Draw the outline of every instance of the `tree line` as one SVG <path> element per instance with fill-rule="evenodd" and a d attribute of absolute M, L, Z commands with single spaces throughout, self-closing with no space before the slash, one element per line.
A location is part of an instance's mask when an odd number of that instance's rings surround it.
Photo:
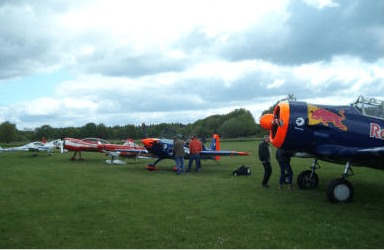
<path fill-rule="evenodd" d="M 256 136 L 261 136 L 266 133 L 255 121 L 250 111 L 243 109 L 237 109 L 227 114 L 221 115 L 213 115 L 190 124 L 174 123 L 147 124 L 135 125 L 125 125 L 107 126 L 103 124 L 88 123 L 81 127 L 75 127 L 55 128 L 49 125 L 44 125 L 33 130 L 29 131 L 19 131 L 14 124 L 7 121 L 0 124 L 0 142 L 4 143 L 41 140 L 43 138 L 50 140 L 66 137 L 81 138 L 94 137 L 111 140 L 120 140 L 129 138 L 136 139 L 141 139 L 147 137 L 160 137 L 165 128 L 169 128 L 181 135 L 188 136 L 192 134 L 196 134 L 201 138 L 210 138 L 214 132 L 220 134 L 225 138 L 234 138 Z"/>

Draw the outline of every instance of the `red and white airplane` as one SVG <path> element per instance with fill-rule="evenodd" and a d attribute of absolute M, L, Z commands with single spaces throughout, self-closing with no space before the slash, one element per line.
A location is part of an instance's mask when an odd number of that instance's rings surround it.
<path fill-rule="evenodd" d="M 76 160 L 77 153 L 79 153 L 79 161 L 83 161 L 82 152 L 94 152 L 105 153 L 113 159 L 105 161 L 110 164 L 126 164 L 125 162 L 118 159 L 118 157 L 131 158 L 146 158 L 151 157 L 145 147 L 136 144 L 132 139 L 128 139 L 123 145 L 109 143 L 108 141 L 98 138 L 87 138 L 83 139 L 69 138 L 62 138 L 62 150 L 75 151 L 71 159 L 72 161 Z"/>

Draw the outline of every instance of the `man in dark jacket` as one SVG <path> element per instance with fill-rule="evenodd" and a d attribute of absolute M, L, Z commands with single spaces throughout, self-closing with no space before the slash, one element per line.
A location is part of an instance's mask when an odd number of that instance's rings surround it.
<path fill-rule="evenodd" d="M 269 140 L 270 142 L 269 136 L 266 136 L 263 140 L 259 145 L 259 152 L 258 150 L 259 155 L 259 159 L 261 162 L 264 168 L 264 177 L 262 183 L 262 187 L 266 187 L 266 188 L 270 187 L 268 181 L 269 183 L 269 179 L 272 173 L 272 169 L 270 161 L 270 155 Z"/>
<path fill-rule="evenodd" d="M 290 164 L 291 158 L 294 155 L 290 152 L 282 149 L 278 149 L 276 152 L 276 159 L 278 160 L 280 167 L 281 173 L 279 181 L 279 189 L 283 189 L 283 185 L 286 181 L 286 177 L 287 179 L 288 185 L 288 189 L 292 189 L 293 173 L 292 169 Z"/>
<path fill-rule="evenodd" d="M 175 163 L 176 161 L 177 174 L 185 173 L 184 172 L 184 159 L 185 155 L 184 146 L 185 142 L 177 137 L 176 135 L 173 139 L 174 141 L 173 149 L 174 153 Z"/>

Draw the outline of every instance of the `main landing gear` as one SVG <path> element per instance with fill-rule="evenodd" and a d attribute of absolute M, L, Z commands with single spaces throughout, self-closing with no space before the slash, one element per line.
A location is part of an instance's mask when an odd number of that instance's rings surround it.
<path fill-rule="evenodd" d="M 78 152 L 79 154 L 79 159 L 77 160 L 82 161 L 84 161 L 84 158 L 82 156 L 81 151 L 75 151 L 73 155 L 70 159 L 71 161 L 75 161 L 76 160 L 76 156 Z"/>
<path fill-rule="evenodd" d="M 148 164 L 145 168 L 150 171 L 154 171 L 159 169 L 156 165 L 157 163 L 161 161 L 162 160 L 167 159 L 169 158 L 161 158 L 157 159 L 154 163 L 150 164 Z M 171 169 L 176 172 L 177 171 L 177 167 L 175 166 Z"/>
<path fill-rule="evenodd" d="M 154 163 L 150 164 L 148 164 L 145 168 L 150 171 L 158 170 L 158 167 L 155 165 L 162 160 L 164 159 L 162 158 L 157 159 Z"/>
<path fill-rule="evenodd" d="M 353 198 L 354 192 L 354 190 L 352 184 L 344 178 L 354 175 L 349 162 L 347 162 L 345 168 L 344 172 L 341 178 L 338 178 L 333 180 L 329 183 L 327 193 L 328 199 L 332 202 L 351 202 Z"/>
<path fill-rule="evenodd" d="M 334 203 L 339 202 L 351 202 L 353 198 L 354 192 L 353 186 L 350 182 L 345 179 L 354 174 L 352 170 L 349 162 L 347 162 L 345 168 L 344 172 L 341 178 L 334 179 L 329 183 L 327 192 L 327 196 L 330 201 Z M 321 168 L 316 159 L 315 158 L 312 164 L 311 170 L 306 170 L 300 173 L 298 176 L 297 182 L 300 189 L 313 189 L 317 187 L 319 182 L 319 178 L 315 172 L 315 170 Z"/>

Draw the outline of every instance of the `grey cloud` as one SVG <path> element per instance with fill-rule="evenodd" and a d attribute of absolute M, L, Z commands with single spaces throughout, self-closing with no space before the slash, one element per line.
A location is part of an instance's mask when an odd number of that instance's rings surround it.
<path fill-rule="evenodd" d="M 382 57 L 384 50 L 382 43 L 384 38 L 383 23 L 383 12 L 384 4 L 379 1 L 369 0 L 367 1 L 340 1 L 339 7 L 329 7 L 320 10 L 309 6 L 301 1 L 292 1 L 288 10 L 291 13 L 289 19 L 280 27 L 272 33 L 259 30 L 257 26 L 233 37 L 232 42 L 222 48 L 222 54 L 227 58 L 234 61 L 255 58 L 266 60 L 279 64 L 300 64 L 318 61 L 329 61 L 334 55 L 347 55 L 356 56 L 364 60 L 372 62 L 377 60 Z"/>
<path fill-rule="evenodd" d="M 50 16 L 46 13 L 39 10 L 36 6 L 32 6 L 22 1 L 13 2 L 13 1 L 0 4 L 0 65 L 2 66 L 0 70 L 0 79 L 4 79 L 19 76 L 26 75 L 44 69 L 45 67 L 54 65 L 58 59 L 58 55 L 54 53 L 55 49 L 55 41 L 52 36 L 49 28 Z M 15 4 L 20 2 L 20 6 Z"/>
<path fill-rule="evenodd" d="M 340 6 L 336 8 L 326 8 L 320 11 L 303 5 L 298 1 L 294 1 L 291 8 L 291 12 L 294 13 L 288 24 L 292 30 L 290 40 L 292 41 L 293 53 L 298 54 L 298 61 L 309 62 L 309 61 L 328 60 L 335 55 L 348 55 L 355 56 L 367 61 L 375 61 L 382 57 L 384 49 L 379 42 L 384 36 L 384 32 L 380 32 L 382 37 L 374 31 L 383 26 L 382 20 L 383 16 L 382 10 L 384 5 L 378 1 L 369 0 L 367 1 L 339 1 Z M 293 54 L 292 58 L 296 59 Z"/>
<path fill-rule="evenodd" d="M 114 57 L 103 60 L 95 61 L 90 60 L 86 62 L 85 71 L 92 73 L 96 72 L 107 76 L 130 77 L 139 77 L 141 76 L 157 74 L 165 72 L 174 72 L 181 71 L 185 68 L 184 61 L 180 60 L 170 59 L 160 54 L 151 54 L 153 55 L 132 56 L 128 56 L 121 58 Z"/>

